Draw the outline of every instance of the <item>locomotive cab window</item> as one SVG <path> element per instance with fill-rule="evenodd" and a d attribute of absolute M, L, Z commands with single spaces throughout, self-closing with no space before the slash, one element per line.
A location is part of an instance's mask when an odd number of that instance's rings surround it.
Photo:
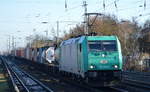
<path fill-rule="evenodd" d="M 117 45 L 116 41 L 111 40 L 113 41 L 108 40 L 110 41 L 90 41 L 88 42 L 88 46 L 90 51 L 117 51 Z"/>
<path fill-rule="evenodd" d="M 89 50 L 92 51 L 101 51 L 102 50 L 102 46 L 100 41 L 90 41 L 89 43 L 88 41 Z"/>
<path fill-rule="evenodd" d="M 102 41 L 103 50 L 106 51 L 117 51 L 117 46 L 116 41 Z"/>

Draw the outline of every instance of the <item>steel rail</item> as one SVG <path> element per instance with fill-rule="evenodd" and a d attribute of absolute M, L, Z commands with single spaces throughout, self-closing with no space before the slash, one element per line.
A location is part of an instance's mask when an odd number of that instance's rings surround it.
<path fill-rule="evenodd" d="M 49 92 L 54 92 L 42 83 L 27 73 L 28 72 L 23 71 L 22 72 L 30 78 L 34 80 L 34 81 L 40 85 Z M 20 68 L 20 70 L 21 70 L 21 69 Z"/>
<path fill-rule="evenodd" d="M 150 83 L 146 83 L 142 81 L 135 80 L 129 79 L 123 79 L 127 81 L 122 81 L 125 83 L 132 84 L 132 85 L 144 88 L 150 89 L 150 85 L 149 87 Z"/>
<path fill-rule="evenodd" d="M 127 90 L 120 88 L 114 87 L 110 87 L 110 88 L 115 90 L 119 92 L 129 92 Z"/>
<path fill-rule="evenodd" d="M 5 62 L 4 64 L 4 61 L 2 61 L 7 71 L 9 76 L 10 76 L 11 81 L 15 91 L 18 92 L 20 92 L 18 87 L 17 86 L 17 85 L 14 80 L 11 73 L 8 68 Z"/>
<path fill-rule="evenodd" d="M 6 59 L 2 58 L 3 60 L 3 62 L 7 68 L 5 69 L 7 69 L 9 74 L 12 81 L 12 83 L 16 92 L 23 92 L 21 91 L 26 92 L 35 92 L 32 90 L 31 91 L 29 86 L 28 88 L 28 84 L 25 83 L 25 79 L 23 83 L 23 81 L 19 75 L 19 72 L 22 77 L 23 79 L 23 77 L 28 78 L 37 84 L 35 85 L 41 88 L 43 89 L 39 89 L 43 92 L 54 92 L 52 90 L 47 87 L 39 81 L 24 71 L 20 69 L 19 68 L 19 67 L 12 63 L 12 65 L 10 65 Z M 17 80 L 20 84 L 22 86 L 23 90 L 22 90 L 18 87 L 19 85 L 18 86 L 16 82 L 15 84 L 15 80 L 16 77 Z M 34 86 L 34 85 L 30 85 L 33 86 L 32 88 L 34 88 Z M 14 68 L 18 69 L 16 70 L 16 72 Z M 18 70 L 18 74 L 17 72 Z M 14 77 L 15 77 L 14 79 L 13 77 Z"/>
<path fill-rule="evenodd" d="M 5 66 L 9 74 L 10 74 L 10 78 L 11 78 L 13 85 L 16 92 L 22 92 L 19 90 L 19 87 L 17 86 L 17 83 L 15 83 L 15 79 L 13 77 L 15 77 L 18 81 L 20 83 L 20 85 L 22 85 L 23 88 L 23 87 L 25 92 L 30 92 L 29 89 L 26 87 L 22 80 L 18 77 L 18 75 L 13 71 L 13 69 L 12 69 L 13 68 L 8 65 L 8 63 L 6 62 L 6 60 L 4 60 L 4 58 L 3 58 L 4 61 L 3 62 L 5 64 Z M 14 76 L 13 76 L 14 73 Z M 4 62 L 5 61 L 5 62 Z"/>

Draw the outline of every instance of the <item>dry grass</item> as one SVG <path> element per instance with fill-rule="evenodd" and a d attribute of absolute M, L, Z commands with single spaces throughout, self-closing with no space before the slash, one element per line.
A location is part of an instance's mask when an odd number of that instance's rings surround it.
<path fill-rule="evenodd" d="M 7 80 L 4 75 L 3 72 L 1 65 L 0 66 L 0 92 L 8 92 L 9 87 L 8 86 Z"/>

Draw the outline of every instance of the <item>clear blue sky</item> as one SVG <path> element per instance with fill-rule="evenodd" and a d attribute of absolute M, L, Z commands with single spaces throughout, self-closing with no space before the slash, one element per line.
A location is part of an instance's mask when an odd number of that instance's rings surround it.
<path fill-rule="evenodd" d="M 52 33 L 51 30 L 53 27 L 56 31 L 56 22 L 57 20 L 62 21 L 77 21 L 77 24 L 83 22 L 83 17 L 84 9 L 82 6 L 82 4 L 84 0 L 66 0 L 67 4 L 67 11 L 65 8 L 65 0 L 0 0 L 0 12 L 1 10 L 0 17 L 0 42 L 4 44 L 1 44 L 0 47 L 1 51 L 3 51 L 7 49 L 7 45 L 8 35 L 13 36 L 17 39 L 14 40 L 17 42 L 17 47 L 22 46 L 24 46 L 26 43 L 25 37 L 35 34 L 40 34 L 45 35 L 45 30 L 48 30 L 49 34 L 49 37 L 52 37 Z M 88 12 L 98 12 L 102 13 L 105 12 L 107 14 L 115 14 L 118 18 L 119 19 L 126 19 L 131 20 L 132 17 L 138 16 L 141 14 L 145 15 L 146 13 L 146 16 L 138 17 L 137 20 L 140 24 L 144 23 L 145 20 L 149 18 L 149 15 L 147 15 L 150 11 L 150 1 L 146 0 L 146 9 L 143 8 L 145 7 L 138 7 L 142 5 L 144 5 L 144 0 L 116 0 L 117 7 L 116 9 L 114 2 L 115 0 L 105 0 L 105 3 L 106 7 L 104 12 L 103 3 L 103 0 L 86 0 L 88 5 Z M 69 23 L 63 22 L 61 23 L 60 24 L 60 31 L 61 29 L 60 35 L 63 35 L 63 31 L 66 30 L 70 29 L 71 27 L 75 26 L 75 23 Z M 42 24 L 43 20 L 49 22 L 46 24 Z M 33 31 L 33 29 L 36 29 L 36 32 Z"/>

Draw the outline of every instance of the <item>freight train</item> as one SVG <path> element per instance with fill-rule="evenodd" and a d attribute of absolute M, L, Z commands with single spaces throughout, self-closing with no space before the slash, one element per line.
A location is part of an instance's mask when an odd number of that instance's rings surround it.
<path fill-rule="evenodd" d="M 15 55 L 17 57 L 24 58 L 31 61 L 38 63 L 45 64 L 49 64 L 54 63 L 55 59 L 54 52 L 54 46 L 47 46 L 38 48 L 33 47 L 35 48 L 28 47 L 24 48 L 20 48 L 14 51 L 12 51 L 12 55 L 14 54 L 13 52 L 15 52 Z"/>
<path fill-rule="evenodd" d="M 66 75 L 73 78 L 73 79 L 85 81 L 87 83 L 93 83 L 97 85 L 108 85 L 112 81 L 120 78 L 120 74 L 120 73 L 122 70 L 122 59 L 121 46 L 119 41 L 117 37 L 115 36 L 80 36 L 82 37 L 72 38 L 68 40 L 64 41 L 63 41 L 57 49 L 54 49 L 54 47 L 46 47 L 34 49 L 29 49 L 28 47 L 28 52 L 26 49 L 26 54 L 30 56 L 30 58 L 24 57 L 25 58 L 35 61 L 39 63 L 43 63 L 47 62 L 49 63 L 53 63 L 57 64 L 58 72 L 63 75 Z M 119 74 L 119 75 L 117 75 L 115 74 Z"/>

